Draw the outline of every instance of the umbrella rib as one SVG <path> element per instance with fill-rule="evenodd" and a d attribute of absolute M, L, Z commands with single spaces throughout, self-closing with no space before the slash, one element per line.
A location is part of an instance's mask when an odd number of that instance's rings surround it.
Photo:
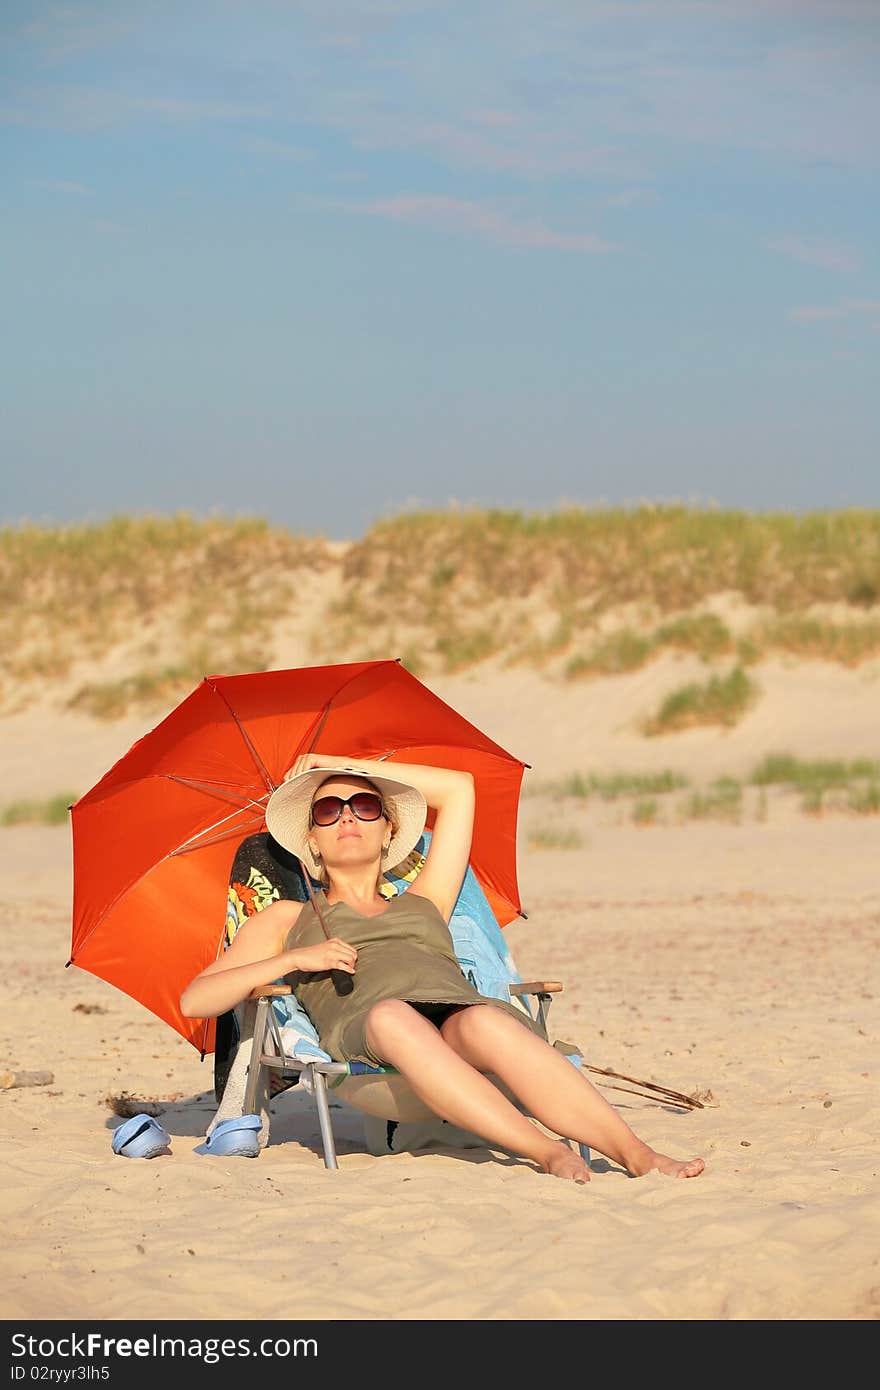
<path fill-rule="evenodd" d="M 215 684 L 208 680 L 212 690 L 221 699 L 228 710 L 266 783 L 269 793 L 275 790 L 276 785 L 235 711 Z M 204 845 L 220 841 L 231 833 L 231 828 L 208 839 L 204 838 L 206 834 L 220 826 L 232 817 L 224 817 L 168 853 L 170 857 L 189 852 Z M 197 789 L 208 790 L 231 799 L 230 794 L 209 783 L 200 783 L 170 773 L 170 779 Z M 312 748 L 323 727 L 334 699 L 341 692 L 337 690 L 326 703 L 319 717 L 317 727 L 311 741 Z M 259 800 L 245 799 L 241 801 L 239 810 L 249 805 L 258 808 L 268 796 Z M 339 689 L 345 689 L 363 675 L 365 671 L 359 671 Z M 397 660 L 377 664 L 397 665 Z M 260 823 L 263 819 L 261 808 Z"/>
<path fill-rule="evenodd" d="M 171 773 L 166 775 L 168 779 L 200 791 L 206 791 L 226 800 L 235 802 L 241 807 L 260 805 L 266 800 L 267 796 L 255 801 L 253 797 L 240 792 L 227 789 L 224 784 L 201 781 L 184 777 Z"/>
<path fill-rule="evenodd" d="M 264 822 L 261 814 L 242 825 L 230 826 L 216 834 L 205 839 L 206 831 L 216 828 L 209 827 L 198 835 L 175 849 L 169 852 L 168 858 L 189 853 L 212 844 L 218 843 L 253 826 L 261 826 Z M 215 823 L 218 827 L 223 821 Z"/>
<path fill-rule="evenodd" d="M 234 826 L 228 824 L 236 816 L 248 808 L 247 804 L 243 804 L 228 815 L 207 826 L 169 852 L 169 857 L 187 852 L 204 844 L 212 842 L 219 838 L 223 838 L 234 829 L 242 828 L 240 822 Z M 251 801 L 249 804 L 258 815 L 245 822 L 245 826 L 258 822 L 262 823 L 264 813 L 260 802 Z M 224 825 L 228 828 L 222 831 L 219 836 L 211 836 L 210 841 L 203 838 Z"/>
<path fill-rule="evenodd" d="M 208 679 L 208 683 L 215 694 L 225 705 L 236 725 L 250 753 L 270 792 L 274 790 L 276 785 L 245 728 L 237 714 L 223 694 L 214 683 Z"/>
<path fill-rule="evenodd" d="M 312 752 L 325 724 L 334 700 L 344 691 L 367 673 L 367 669 L 360 669 L 346 681 L 336 689 L 326 702 L 321 712 L 298 746 L 298 754 L 305 739 L 310 739 L 307 752 Z M 377 665 L 399 665 L 399 659 L 366 663 L 366 668 L 372 669 Z"/>
<path fill-rule="evenodd" d="M 211 685 L 214 691 L 227 707 L 268 786 L 269 792 L 260 799 L 242 798 L 236 810 L 244 810 L 248 805 L 260 810 L 260 816 L 248 824 L 263 824 L 263 805 L 276 786 L 246 731 L 229 703 L 215 685 Z M 230 820 L 237 812 L 233 812 L 228 816 L 220 819 L 183 843 L 169 853 L 169 857 L 185 854 L 209 844 L 216 843 L 226 838 L 233 832 L 247 827 L 229 827 L 218 834 L 205 838 L 208 834 Z M 181 777 L 175 774 L 169 774 L 169 780 L 234 800 L 234 795 L 222 789 L 220 785 Z M 325 723 L 337 691 L 326 703 L 318 719 L 317 727 L 309 745 L 313 747 Z M 349 685 L 365 673 L 359 672 L 345 684 Z M 397 664 L 392 662 L 379 664 Z"/>

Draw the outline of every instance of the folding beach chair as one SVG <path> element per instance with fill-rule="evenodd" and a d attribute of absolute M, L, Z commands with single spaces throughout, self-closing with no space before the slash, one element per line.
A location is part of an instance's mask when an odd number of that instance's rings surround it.
<path fill-rule="evenodd" d="M 290 987 L 281 981 L 258 989 L 237 1010 L 218 1019 L 215 1058 L 215 1092 L 219 1105 L 208 1132 L 237 1115 L 262 1114 L 261 1148 L 269 1141 L 269 1099 L 294 1086 L 310 1093 L 316 1106 L 326 1168 L 338 1168 L 328 1093 L 362 1111 L 368 1145 L 372 1153 L 398 1152 L 435 1142 L 454 1147 L 485 1146 L 485 1140 L 447 1124 L 421 1103 L 395 1068 L 336 1062 L 322 1048 L 315 1028 Z M 537 1022 L 549 1040 L 547 1022 L 550 1003 L 563 986 L 555 981 L 522 981 L 481 886 L 469 866 L 448 926 L 462 971 L 482 995 L 511 1001 Z M 281 897 L 305 902 L 309 896 L 298 861 L 265 832 L 245 840 L 235 857 L 230 881 L 226 938 L 228 945 L 244 919 Z M 426 830 L 407 860 L 386 874 L 382 892 L 389 898 L 407 889 L 424 863 L 431 832 Z M 577 1067 L 583 1062 L 579 1047 L 558 1040 L 553 1044 Z M 490 1078 L 519 1107 L 519 1102 L 496 1077 Z M 589 1162 L 589 1148 L 579 1145 L 585 1161 Z"/>

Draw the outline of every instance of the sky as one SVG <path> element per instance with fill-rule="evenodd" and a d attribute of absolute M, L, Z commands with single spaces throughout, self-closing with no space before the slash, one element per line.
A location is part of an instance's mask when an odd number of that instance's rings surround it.
<path fill-rule="evenodd" d="M 249 516 L 339 540 L 360 538 L 377 518 L 428 508 L 488 506 L 534 511 L 663 503 L 785 512 L 880 506 L 880 0 L 111 0 L 90 4 L 8 0 L 0 8 L 0 133 L 4 323 L 0 385 L 0 523 L 83 523 L 125 513 Z"/>

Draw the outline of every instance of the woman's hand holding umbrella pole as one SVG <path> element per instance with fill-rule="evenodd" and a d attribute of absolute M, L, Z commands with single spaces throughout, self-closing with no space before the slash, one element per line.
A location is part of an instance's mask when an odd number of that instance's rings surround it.
<path fill-rule="evenodd" d="M 184 991 L 180 999 L 181 1012 L 185 1017 L 204 1018 L 216 1017 L 235 1007 L 254 990 L 293 973 L 330 971 L 335 980 L 337 975 L 349 985 L 356 968 L 357 948 L 335 936 L 310 946 L 293 948 L 276 954 L 247 959 L 264 950 L 262 930 L 269 924 L 265 914 L 273 913 L 273 908 L 268 908 L 248 925 L 259 927 L 257 932 L 250 930 L 239 933 L 226 954 L 203 970 Z"/>
<path fill-rule="evenodd" d="M 298 972 L 315 973 L 328 970 L 333 974 L 338 970 L 349 976 L 355 974 L 357 950 L 354 946 L 340 938 L 334 936 L 308 947 L 298 948 L 291 952 L 297 959 L 294 969 Z"/>

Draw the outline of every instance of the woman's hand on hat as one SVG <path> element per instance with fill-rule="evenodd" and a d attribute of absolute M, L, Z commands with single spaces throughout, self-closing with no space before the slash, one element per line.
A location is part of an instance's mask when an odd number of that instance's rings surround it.
<path fill-rule="evenodd" d="M 317 768 L 338 766 L 340 762 L 344 763 L 346 759 L 336 755 L 312 753 L 298 755 L 291 767 L 284 774 L 283 781 L 286 781 L 304 772 Z"/>
<path fill-rule="evenodd" d="M 287 973 L 294 971 L 315 972 L 339 969 L 352 975 L 355 971 L 358 951 L 354 946 L 340 938 L 333 937 L 306 947 L 294 948 L 287 952 Z"/>

